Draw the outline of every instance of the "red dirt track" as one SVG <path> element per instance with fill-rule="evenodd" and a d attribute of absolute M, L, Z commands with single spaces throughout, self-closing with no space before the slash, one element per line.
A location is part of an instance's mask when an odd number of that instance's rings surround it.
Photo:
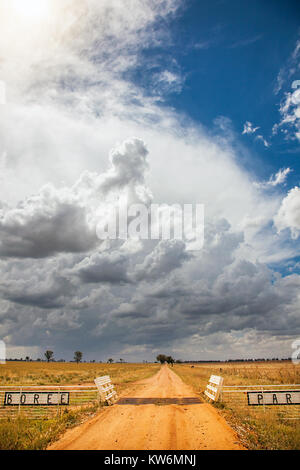
<path fill-rule="evenodd" d="M 217 411 L 214 407 L 206 403 L 197 404 L 169 404 L 160 406 L 155 404 L 130 404 L 120 405 L 116 404 L 103 410 L 92 419 L 77 427 L 67 431 L 61 439 L 50 446 L 48 450 L 205 450 L 242 450 L 243 446 L 239 442 L 235 433 Z M 153 398 L 198 398 L 194 391 L 187 385 L 173 372 L 167 366 L 163 366 L 157 374 L 150 378 L 132 385 L 130 392 L 126 391 L 126 398 Z"/>

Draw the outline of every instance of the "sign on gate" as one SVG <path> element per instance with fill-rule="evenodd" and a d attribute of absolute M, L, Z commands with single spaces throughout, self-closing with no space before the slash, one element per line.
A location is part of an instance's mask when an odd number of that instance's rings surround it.
<path fill-rule="evenodd" d="M 300 390 L 272 391 L 268 390 L 268 391 L 247 391 L 248 405 L 252 406 L 267 405 L 300 405 Z"/>
<path fill-rule="evenodd" d="M 69 392 L 38 392 L 40 391 L 29 392 L 5 392 L 4 402 L 4 406 L 38 406 L 67 405 L 69 404 Z"/>

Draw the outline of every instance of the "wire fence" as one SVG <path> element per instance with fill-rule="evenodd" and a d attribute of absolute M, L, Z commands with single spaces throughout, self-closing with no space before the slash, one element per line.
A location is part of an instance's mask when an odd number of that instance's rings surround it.
<path fill-rule="evenodd" d="M 55 386 L 51 385 L 47 386 L 15 386 L 0 386 L 0 419 L 23 417 L 34 419 L 44 419 L 59 417 L 66 410 L 74 410 L 84 407 L 94 405 L 99 403 L 99 394 L 98 389 L 94 385 L 86 386 L 73 386 Z M 260 385 L 227 385 L 222 387 L 219 401 L 231 409 L 255 417 L 259 416 L 264 417 L 271 416 L 286 420 L 300 420 L 300 404 L 295 405 L 283 406 L 283 404 L 265 404 L 269 401 L 267 398 L 271 392 L 288 392 L 292 391 L 300 394 L 300 384 L 268 384 Z M 253 406 L 249 405 L 249 393 L 256 392 L 260 394 L 260 401 L 259 406 Z"/>
<path fill-rule="evenodd" d="M 292 404 L 294 397 L 300 397 L 300 384 L 271 384 L 260 385 L 241 385 L 223 386 L 220 396 L 220 402 L 233 410 L 244 414 L 246 410 L 249 417 L 259 417 L 263 418 L 272 417 L 287 420 L 296 420 L 300 419 L 300 404 Z M 297 398 L 297 403 L 299 403 L 299 398 Z"/>
<path fill-rule="evenodd" d="M 0 419 L 23 417 L 34 419 L 44 419 L 59 417 L 65 410 L 74 410 L 80 407 L 87 407 L 99 403 L 99 396 L 98 389 L 94 386 L 51 386 L 0 386 Z"/>

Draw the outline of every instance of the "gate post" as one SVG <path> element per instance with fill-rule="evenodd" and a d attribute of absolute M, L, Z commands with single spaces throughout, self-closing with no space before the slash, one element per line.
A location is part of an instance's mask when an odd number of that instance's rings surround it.
<path fill-rule="evenodd" d="M 22 386 L 20 386 L 19 402 L 18 409 L 18 415 L 20 415 L 21 405 L 21 403 L 22 389 L 23 391 Z"/>

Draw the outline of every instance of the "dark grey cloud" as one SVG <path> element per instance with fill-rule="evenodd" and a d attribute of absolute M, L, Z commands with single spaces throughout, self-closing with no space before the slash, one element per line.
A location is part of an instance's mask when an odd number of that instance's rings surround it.
<path fill-rule="evenodd" d="M 0 209 L 0 255 L 4 257 L 27 258 L 45 258 L 62 252 L 79 253 L 93 250 L 99 243 L 96 231 L 97 224 L 101 219 L 101 211 L 98 215 L 100 205 L 110 202 L 111 192 L 126 189 L 129 202 L 145 202 L 149 201 L 150 194 L 144 185 L 145 172 L 148 166 L 146 159 L 148 152 L 143 141 L 137 138 L 133 138 L 114 148 L 110 154 L 111 167 L 103 174 L 85 172 L 72 187 L 58 189 L 51 185 L 45 185 L 38 194 L 27 198 L 12 209 L 7 206 Z"/>
<path fill-rule="evenodd" d="M 45 188 L 43 192 L 36 197 L 27 199 L 24 204 L 20 204 L 17 208 L 2 212 L 0 220 L 0 255 L 6 257 L 29 258 L 39 258 L 51 256 L 59 252 L 83 252 L 92 249 L 98 242 L 94 231 L 89 229 L 86 222 L 86 209 L 62 200 L 54 200 L 53 193 Z"/>
<path fill-rule="evenodd" d="M 114 240 L 107 242 L 97 239 L 96 228 L 99 218 L 99 206 L 123 196 L 132 202 L 151 201 L 151 192 L 144 181 L 148 166 L 146 145 L 141 140 L 133 138 L 116 147 L 110 155 L 111 165 L 105 173 L 84 173 L 72 187 L 57 189 L 49 185 L 14 208 L 3 207 L 1 211 L 0 230 L 2 259 L 1 263 L 0 304 L 0 336 L 13 344 L 25 347 L 52 348 L 62 355 L 77 347 L 92 356 L 120 354 L 123 350 L 131 358 L 143 353 L 149 359 L 163 346 L 184 358 L 187 350 L 194 354 L 205 344 L 208 352 L 210 347 L 222 353 L 222 340 L 228 350 L 246 353 L 240 341 L 243 336 L 253 350 L 256 340 L 264 351 L 263 338 L 276 338 L 279 343 L 296 334 L 300 334 L 299 297 L 300 277 L 295 274 L 284 277 L 253 257 L 243 229 L 234 227 L 223 217 L 206 219 L 204 248 L 190 253 L 182 240 Z"/>
<path fill-rule="evenodd" d="M 0 42 L 1 78 L 9 84 L 11 100 L 1 117 L 0 140 L 1 176 L 0 227 L 0 337 L 10 345 L 36 351 L 51 348 L 60 356 L 80 348 L 87 358 L 103 359 L 123 351 L 131 359 L 151 359 L 164 348 L 184 358 L 222 356 L 228 351 L 235 356 L 272 352 L 284 344 L 284 355 L 289 354 L 289 340 L 299 334 L 299 274 L 284 277 L 269 265 L 298 255 L 297 246 L 286 243 L 291 234 L 295 242 L 299 231 L 299 191 L 295 189 L 283 199 L 280 195 L 267 196 L 255 190 L 251 176 L 237 163 L 248 156 L 238 143 L 229 119 L 221 116 L 218 120 L 219 126 L 209 133 L 161 103 L 169 91 L 179 90 L 185 80 L 175 62 L 160 70 L 156 66 L 146 69 L 141 50 L 150 45 L 166 44 L 169 38 L 166 22 L 182 3 L 178 0 L 135 0 L 131 2 L 92 1 L 88 10 L 83 2 L 60 0 L 56 20 L 40 28 L 40 40 L 36 41 L 35 28 L 18 31 L 24 41 L 15 41 L 15 15 L 0 17 L 0 31 L 5 41 Z M 106 203 L 120 201 L 149 203 L 153 200 L 166 203 L 204 202 L 206 211 L 204 248 L 199 252 L 189 254 L 184 243 L 179 241 L 147 242 L 140 241 L 103 243 L 96 237 L 96 228 Z M 133 67 L 149 71 L 149 84 L 157 83 L 147 95 L 131 81 Z M 129 139 L 112 149 L 106 171 L 106 155 L 115 142 Z M 273 221 L 281 236 L 275 235 Z M 293 59 L 300 50 L 297 43 Z M 138 134 L 142 139 L 127 137 Z"/>
<path fill-rule="evenodd" d="M 128 257 L 123 254 L 114 252 L 112 253 L 93 253 L 90 257 L 85 259 L 75 267 L 73 272 L 85 283 L 124 283 L 131 282 L 127 272 Z"/>
<path fill-rule="evenodd" d="M 161 240 L 149 255 L 147 255 L 142 263 L 136 267 L 135 278 L 138 280 L 147 279 L 149 280 L 163 277 L 175 269 L 180 267 L 187 260 L 191 258 L 191 254 L 186 251 L 184 242 L 180 240 Z"/>
<path fill-rule="evenodd" d="M 75 293 L 75 285 L 65 278 L 64 277 L 55 275 L 51 278 L 48 277 L 46 272 L 42 273 L 47 278 L 40 283 L 34 276 L 30 279 L 25 280 L 13 280 L 5 281 L 0 284 L 0 289 L 3 299 L 26 306 L 27 305 L 44 309 L 56 309 L 64 307 L 69 300 Z"/>
<path fill-rule="evenodd" d="M 20 282 L 21 272 L 16 263 L 9 271 L 1 288 L 3 298 L 10 301 L 8 311 L 2 318 L 6 333 L 12 335 L 15 341 L 30 344 L 37 336 L 43 345 L 48 345 L 50 337 L 54 348 L 63 351 L 77 343 L 86 351 L 98 351 L 102 354 L 132 347 L 141 348 L 147 355 L 164 345 L 176 349 L 176 344 L 189 341 L 196 336 L 216 339 L 220 332 L 230 335 L 242 335 L 254 330 L 261 335 L 275 335 L 279 338 L 300 332 L 300 321 L 297 313 L 299 306 L 298 294 L 300 285 L 299 276 L 293 275 L 283 278 L 278 275 L 274 279 L 274 273 L 264 264 L 236 258 L 234 254 L 242 241 L 241 235 L 230 233 L 230 226 L 224 222 L 210 225 L 205 251 L 186 257 L 184 247 L 179 243 L 158 242 L 145 252 L 143 263 L 135 264 L 134 260 L 143 255 L 144 249 L 132 255 L 122 253 L 122 245 L 117 249 L 80 258 L 74 256 L 73 267 L 69 256 L 68 261 L 61 261 L 52 265 L 46 263 L 43 274 L 42 260 L 37 260 L 40 278 L 49 285 L 48 291 L 32 277 L 28 283 Z M 8 284 L 7 277 L 19 272 L 19 280 Z M 28 259 L 26 275 L 32 270 L 32 276 L 35 270 Z M 66 278 L 57 277 L 58 264 Z M 211 264 L 213 258 L 219 269 L 212 269 Z M 198 344 L 195 339 L 191 350 Z M 127 282 L 134 279 L 134 283 Z"/>

